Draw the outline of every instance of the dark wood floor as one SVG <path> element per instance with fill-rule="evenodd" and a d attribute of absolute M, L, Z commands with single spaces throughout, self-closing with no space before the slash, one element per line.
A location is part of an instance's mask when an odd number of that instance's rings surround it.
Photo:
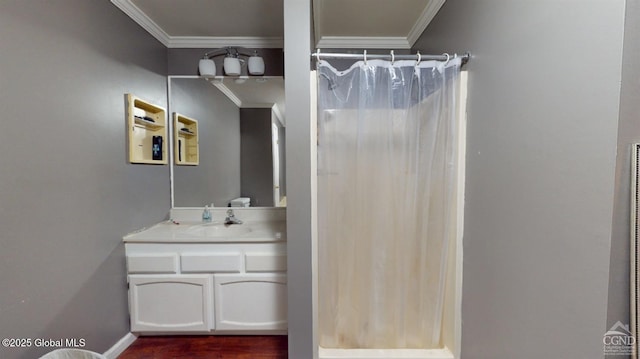
<path fill-rule="evenodd" d="M 198 359 L 287 359 L 287 336 L 171 336 L 145 337 L 141 336 L 118 357 L 118 359 L 175 359 L 179 358 Z"/>

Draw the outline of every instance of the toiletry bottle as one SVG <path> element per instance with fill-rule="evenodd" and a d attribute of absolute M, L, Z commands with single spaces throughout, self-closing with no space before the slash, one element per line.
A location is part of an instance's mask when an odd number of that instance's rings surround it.
<path fill-rule="evenodd" d="M 209 205 L 205 206 L 204 210 L 202 214 L 202 221 L 206 223 L 211 222 L 212 220 L 212 216 L 208 206 Z"/>

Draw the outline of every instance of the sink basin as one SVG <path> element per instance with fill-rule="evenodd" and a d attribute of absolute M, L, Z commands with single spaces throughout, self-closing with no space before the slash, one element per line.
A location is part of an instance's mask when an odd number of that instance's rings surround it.
<path fill-rule="evenodd" d="M 184 232 L 194 235 L 209 237 L 223 237 L 240 236 L 252 232 L 252 228 L 242 225 L 235 224 L 231 225 L 227 225 L 216 223 L 208 223 L 206 224 L 201 224 L 192 226 Z"/>

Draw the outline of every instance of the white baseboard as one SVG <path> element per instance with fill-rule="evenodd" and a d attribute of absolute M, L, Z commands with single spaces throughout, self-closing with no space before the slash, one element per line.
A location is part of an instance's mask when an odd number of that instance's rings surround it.
<path fill-rule="evenodd" d="M 438 349 L 336 349 L 319 347 L 319 358 L 322 359 L 454 359 L 453 353 L 446 347 Z"/>
<path fill-rule="evenodd" d="M 128 333 L 103 354 L 108 359 L 115 359 L 127 349 L 137 338 L 137 336 L 131 333 Z"/>

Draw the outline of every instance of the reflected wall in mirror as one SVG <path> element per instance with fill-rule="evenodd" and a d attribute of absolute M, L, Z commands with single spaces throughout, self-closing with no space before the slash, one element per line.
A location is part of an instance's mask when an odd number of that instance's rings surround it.
<path fill-rule="evenodd" d="M 169 76 L 169 111 L 198 120 L 199 164 L 195 166 L 175 166 L 175 151 L 172 157 L 172 177 L 171 186 L 173 207 L 203 207 L 212 203 L 217 207 L 227 207 L 234 198 L 246 197 L 250 199 L 251 207 L 286 206 L 286 194 L 284 149 L 286 137 L 284 114 L 284 82 L 282 77 L 238 78 L 224 78 L 206 79 L 195 76 Z M 172 128 L 173 136 L 176 129 Z"/>

